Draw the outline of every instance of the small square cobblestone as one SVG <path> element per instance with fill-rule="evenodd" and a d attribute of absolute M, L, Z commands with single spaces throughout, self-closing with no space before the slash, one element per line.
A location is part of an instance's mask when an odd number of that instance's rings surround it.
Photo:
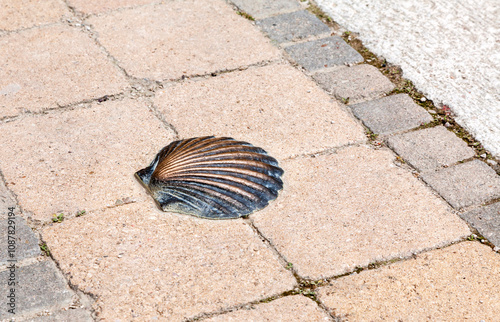
<path fill-rule="evenodd" d="M 272 17 L 257 21 L 256 24 L 261 27 L 263 31 L 267 33 L 270 38 L 280 43 L 300 40 L 312 36 L 316 36 L 324 34 L 327 35 L 331 30 L 320 20 L 315 16 L 307 11 L 303 10 L 300 11 L 284 14 L 278 16 Z"/>
<path fill-rule="evenodd" d="M 344 101 L 348 100 L 348 104 L 353 104 L 372 99 L 380 98 L 394 89 L 395 85 L 376 68 L 367 64 L 363 64 L 350 67 L 340 67 L 334 70 L 326 72 L 320 72 L 313 75 L 313 78 L 327 91 L 332 94 L 338 99 Z"/>
<path fill-rule="evenodd" d="M 500 202 L 498 202 L 493 204 L 475 209 L 468 212 L 462 213 L 460 216 L 478 230 L 480 234 L 486 238 L 497 247 L 500 248 Z"/>
<path fill-rule="evenodd" d="M 272 16 L 280 14 L 287 13 L 295 11 L 302 9 L 300 3 L 296 0 L 231 0 L 237 7 L 254 18 L 255 19 L 261 19 Z"/>
<path fill-rule="evenodd" d="M 352 64 L 363 62 L 363 57 L 355 50 L 351 47 L 341 38 L 337 36 L 330 37 L 293 45 L 286 47 L 285 50 L 295 61 L 309 71 L 316 71 L 323 68 L 332 67 L 337 65 Z"/>
<path fill-rule="evenodd" d="M 33 315 L 46 310 L 53 311 L 61 309 L 70 305 L 75 294 L 68 287 L 66 281 L 55 265 L 50 259 L 45 261 L 39 262 L 27 266 L 15 267 L 14 273 L 16 277 L 15 295 L 15 315 L 8 312 L 9 306 L 8 296 L 10 294 L 10 289 L 7 284 L 11 270 L 10 268 L 0 272 L 0 280 L 5 281 L 0 288 L 0 290 L 5 296 L 5 300 L 1 301 L 0 308 L 0 319 L 9 319 L 15 316 L 24 315 Z"/>
<path fill-rule="evenodd" d="M 478 160 L 474 160 L 469 162 L 458 164 L 454 166 L 437 171 L 431 171 L 422 174 L 422 178 L 456 209 L 474 205 L 479 205 L 487 201 L 500 197 L 500 178 L 495 171 L 483 162 Z"/>
<path fill-rule="evenodd" d="M 389 137 L 387 141 L 389 146 L 399 155 L 419 171 L 426 171 L 449 166 L 457 162 L 473 157 L 475 153 L 473 149 L 469 148 L 465 142 L 456 136 L 453 132 L 449 131 L 444 126 L 436 126 L 438 127 L 429 128 Z"/>
<path fill-rule="evenodd" d="M 423 108 L 418 105 L 406 94 L 397 94 L 370 101 L 357 104 L 351 105 L 353 112 L 372 132 L 383 135 L 388 134 L 392 134 L 401 131 L 412 129 L 432 121 L 434 119 Z"/>

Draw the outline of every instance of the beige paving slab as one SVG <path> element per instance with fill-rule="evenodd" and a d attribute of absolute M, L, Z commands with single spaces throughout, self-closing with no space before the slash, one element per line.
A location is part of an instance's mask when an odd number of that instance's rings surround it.
<path fill-rule="evenodd" d="M 332 281 L 329 286 L 319 290 L 319 299 L 338 316 L 344 317 L 346 321 L 497 321 L 500 314 L 500 296 L 498 290 L 500 283 L 500 256 L 492 251 L 489 247 L 476 242 L 463 242 L 456 245 L 418 255 L 417 258 L 397 263 L 374 270 L 366 271 Z"/>
<path fill-rule="evenodd" d="M 155 102 L 167 120 L 175 126 L 180 136 L 185 138 L 203 135 L 229 136 L 252 143 L 263 148 L 275 157 L 284 158 L 295 155 L 320 151 L 333 147 L 366 140 L 363 129 L 358 122 L 301 72 L 290 66 L 281 64 L 249 69 L 200 80 L 188 81 L 164 89 L 156 94 Z"/>
<path fill-rule="evenodd" d="M 175 0 L 161 5 L 155 5 L 115 12 L 108 15 L 90 18 L 88 22 L 97 30 L 98 39 L 129 73 L 136 77 L 153 78 L 158 80 L 179 78 L 184 75 L 204 74 L 227 69 L 232 69 L 279 57 L 280 53 L 248 20 L 236 14 L 228 4 L 221 0 L 200 1 L 192 0 L 183 1 Z"/>
<path fill-rule="evenodd" d="M 249 307 L 225 314 L 216 316 L 202 321 L 213 322 L 236 321 L 251 321 L 255 322 L 276 321 L 331 321 L 332 319 L 312 300 L 300 295 L 294 295 L 281 298 L 268 303 L 253 305 Z"/>
<path fill-rule="evenodd" d="M 100 0 L 68 0 L 68 4 L 74 8 L 78 11 L 88 14 L 100 13 L 121 8 L 128 8 L 142 5 L 150 3 L 161 2 L 158 0 L 108 0 L 104 1 Z"/>
<path fill-rule="evenodd" d="M 0 117 L 13 116 L 24 110 L 37 111 L 78 102 L 89 99 L 96 98 L 121 92 L 127 85 L 126 79 L 119 69 L 110 62 L 103 51 L 85 33 L 64 25 L 54 25 L 49 27 L 33 29 L 0 37 L 0 100 Z"/>
<path fill-rule="evenodd" d="M 285 173 L 285 187 L 281 196 L 268 207 L 252 216 L 256 225 L 302 277 L 316 279 L 338 275 L 351 271 L 358 266 L 364 267 L 371 263 L 404 256 L 432 247 L 437 247 L 457 240 L 471 233 L 465 223 L 451 212 L 443 200 L 433 195 L 429 189 L 408 171 L 394 165 L 394 155 L 387 149 L 375 150 L 367 146 L 340 149 L 336 154 L 319 156 L 315 158 L 299 158 L 282 162 Z"/>
<path fill-rule="evenodd" d="M 0 0 L 0 29 L 10 31 L 23 28 L 27 28 L 39 25 L 56 22 L 62 19 L 62 18 L 71 16 L 71 13 L 62 0 L 48 0 L 44 1 L 30 0 Z"/>
<path fill-rule="evenodd" d="M 8 186 L 17 196 L 20 204 L 24 209 L 33 212 L 34 219 L 49 219 L 54 212 L 74 213 L 78 210 L 97 209 L 115 204 L 116 199 L 128 198 L 135 200 L 149 198 L 142 187 L 135 181 L 134 172 L 149 165 L 159 149 L 171 142 L 174 137 L 171 131 L 167 131 L 159 120 L 150 113 L 145 102 L 126 100 L 110 101 L 100 104 L 95 104 L 90 108 L 80 108 L 75 110 L 21 118 L 15 121 L 0 125 L 0 166 Z"/>
<path fill-rule="evenodd" d="M 205 312 L 212 312 L 237 305 L 266 298 L 293 288 L 295 284 L 294 276 L 280 264 L 277 258 L 243 220 L 212 221 L 189 216 L 162 212 L 149 202 L 126 205 L 92 213 L 46 228 L 43 232 L 43 237 L 61 268 L 70 278 L 71 283 L 88 292 L 97 296 L 98 318 L 113 321 L 117 318 L 125 320 L 158 320 L 178 321 L 185 317 L 192 317 Z"/>

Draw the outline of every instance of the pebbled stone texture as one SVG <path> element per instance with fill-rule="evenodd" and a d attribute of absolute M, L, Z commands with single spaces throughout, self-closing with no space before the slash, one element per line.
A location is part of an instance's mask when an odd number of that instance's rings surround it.
<path fill-rule="evenodd" d="M 289 46 L 284 49 L 291 57 L 295 61 L 309 71 L 316 71 L 321 69 L 338 65 L 351 64 L 363 62 L 363 57 L 355 50 L 351 47 L 341 38 L 337 36 L 330 37 Z"/>
<path fill-rule="evenodd" d="M 500 283 L 500 257 L 488 247 L 477 242 L 463 242 L 449 247 L 420 254 L 413 259 L 396 263 L 373 270 L 368 270 L 340 278 L 330 282 L 330 286 L 322 288 L 318 291 L 320 301 L 339 317 L 351 321 L 496 321 L 500 311 L 500 294 L 496 288 Z"/>
<path fill-rule="evenodd" d="M 456 136 L 453 132 L 449 131 L 444 126 L 436 126 L 436 127 L 424 129 L 390 137 L 388 138 L 387 142 L 389 146 L 407 162 L 409 163 L 419 171 L 426 171 L 449 166 L 457 162 L 473 157 L 475 154 L 473 149 L 469 148 L 465 142 Z"/>
<path fill-rule="evenodd" d="M 236 6 L 251 16 L 255 19 L 261 19 L 272 16 L 299 10 L 302 8 L 299 2 L 295 0 L 231 0 Z"/>
<path fill-rule="evenodd" d="M 313 77 L 325 90 L 334 95 L 337 99 L 342 100 L 349 99 L 348 104 L 353 104 L 368 100 L 379 98 L 383 96 L 394 89 L 394 84 L 387 78 L 379 72 L 377 68 L 366 64 L 362 64 L 351 67 L 347 67 L 343 66 L 331 71 L 325 72 L 320 72 L 313 75 Z"/>
<path fill-rule="evenodd" d="M 67 0 L 68 4 L 77 10 L 86 14 L 94 14 L 122 8 L 128 8 L 147 4 L 152 3 L 157 3 L 162 1 L 156 0 L 108 0 L 104 1 L 100 0 Z"/>
<path fill-rule="evenodd" d="M 175 127 L 182 138 L 206 135 L 228 136 L 249 142 L 264 149 L 273 156 L 280 159 L 301 154 L 318 152 L 328 148 L 367 140 L 363 129 L 348 112 L 344 110 L 313 82 L 300 72 L 288 65 L 273 65 L 265 67 L 253 68 L 239 72 L 234 72 L 200 80 L 187 81 L 166 88 L 156 94 L 155 103 L 166 119 Z"/>
<path fill-rule="evenodd" d="M 12 31 L 18 29 L 31 27 L 56 22 L 70 16 L 72 14 L 62 1 L 56 0 L 36 1 L 38 0 L 0 0 L 0 30 Z"/>
<path fill-rule="evenodd" d="M 414 103 L 412 99 L 407 94 L 397 94 L 375 100 L 352 105 L 351 106 L 354 114 L 374 133 L 383 135 L 411 129 L 432 121 L 432 117 L 421 107 Z"/>
<path fill-rule="evenodd" d="M 422 178 L 456 209 L 458 209 L 472 205 L 478 205 L 487 201 L 500 197 L 500 178 L 495 171 L 483 162 L 476 160 L 475 160 L 433 172 L 422 173 Z"/>
<path fill-rule="evenodd" d="M 292 289 L 296 283 L 294 276 L 280 264 L 275 254 L 265 245 L 244 220 L 205 220 L 190 216 L 162 212 L 155 207 L 153 201 L 142 202 L 89 213 L 85 216 L 48 227 L 43 231 L 44 238 L 63 271 L 68 274 L 73 284 L 97 297 L 98 318 L 112 321 L 116 318 L 127 320 L 158 320 L 176 321 L 270 297 Z"/>
<path fill-rule="evenodd" d="M 204 321 L 210 322 L 251 321 L 295 321 L 299 322 L 304 321 L 331 321 L 330 317 L 314 302 L 312 300 L 300 295 L 296 295 L 292 296 L 288 296 L 275 300 L 271 302 L 248 306 L 242 309 L 210 318 Z"/>
<path fill-rule="evenodd" d="M 0 165 L 8 187 L 17 195 L 20 206 L 31 213 L 34 220 L 50 220 L 54 213 L 74 214 L 79 210 L 87 210 L 113 206 L 118 199 L 139 200 L 149 199 L 143 188 L 134 178 L 134 172 L 147 166 L 162 147 L 174 140 L 174 133 L 166 128 L 149 110 L 145 102 L 124 99 L 93 104 L 88 108 L 80 107 L 74 110 L 59 111 L 46 115 L 26 116 L 0 126 Z"/>
<path fill-rule="evenodd" d="M 409 256 L 416 252 L 449 244 L 470 234 L 468 227 L 460 218 L 449 211 L 449 207 L 408 171 L 394 165 L 394 155 L 387 149 L 378 150 L 365 146 L 342 148 L 333 154 L 287 160 L 281 163 L 284 170 L 285 186 L 281 196 L 267 208 L 250 216 L 259 230 L 263 233 L 292 266 L 301 277 L 316 279 L 340 275 L 352 271 L 357 267 L 364 267 L 371 263 Z"/>
<path fill-rule="evenodd" d="M 222 70 L 233 69 L 281 57 L 279 50 L 247 20 L 235 14 L 229 5 L 221 0 L 198 1 L 194 0 L 181 1 L 175 0 L 167 3 L 113 12 L 109 14 L 91 18 L 87 20 L 97 32 L 99 40 L 126 71 L 133 76 L 141 78 L 150 78 L 158 80 L 175 79 L 185 76 L 210 73 Z"/>
<path fill-rule="evenodd" d="M 270 38 L 280 43 L 300 40 L 312 36 L 316 36 L 324 34 L 329 34 L 330 30 L 324 23 L 315 16 L 307 11 L 303 10 L 260 20 L 256 22 Z"/>
<path fill-rule="evenodd" d="M 2 63 L 0 71 L 0 118 L 8 116 L 14 116 L 24 111 L 38 112 L 47 109 L 118 93 L 128 86 L 125 78 L 118 68 L 109 61 L 105 54 L 85 33 L 64 25 L 56 25 L 35 29 L 27 30 L 0 37 L 0 59 Z"/>
<path fill-rule="evenodd" d="M 498 202 L 493 204 L 475 209 L 464 213 L 460 214 L 460 216 L 478 230 L 480 234 L 486 238 L 497 247 L 500 248 L 500 202 Z"/>
<path fill-rule="evenodd" d="M 15 277 L 16 281 L 15 292 L 16 314 L 14 315 L 8 312 L 7 300 L 3 300 L 0 306 L 0 319 L 8 319 L 22 315 L 32 315 L 46 310 L 51 311 L 59 310 L 70 305 L 72 301 L 74 293 L 67 287 L 65 280 L 52 261 L 45 261 L 25 266 L 15 268 Z M 7 281 L 9 277 L 10 273 L 9 269 L 0 272 L 0 280 Z M 6 283 L 2 283 L 0 290 L 7 298 L 10 288 Z"/>
<path fill-rule="evenodd" d="M 94 320 L 89 312 L 83 309 L 70 309 L 66 310 L 62 310 L 49 315 L 28 319 L 25 321 L 34 322 L 66 322 L 70 321 L 81 322 L 90 322 L 94 321 Z"/>

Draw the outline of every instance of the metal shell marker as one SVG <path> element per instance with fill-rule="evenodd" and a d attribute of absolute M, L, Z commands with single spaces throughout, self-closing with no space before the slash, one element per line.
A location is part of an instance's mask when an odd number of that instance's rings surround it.
<path fill-rule="evenodd" d="M 283 186 L 281 178 L 283 171 L 278 165 L 277 160 L 270 156 L 262 149 L 254 146 L 249 143 L 235 140 L 227 137 L 217 138 L 212 136 L 186 139 L 173 142 L 161 150 L 148 167 L 136 172 L 136 176 L 149 192 L 162 210 L 192 215 L 199 217 L 213 219 L 227 219 L 243 217 L 263 208 L 268 205 L 269 201 L 276 199 Z"/>

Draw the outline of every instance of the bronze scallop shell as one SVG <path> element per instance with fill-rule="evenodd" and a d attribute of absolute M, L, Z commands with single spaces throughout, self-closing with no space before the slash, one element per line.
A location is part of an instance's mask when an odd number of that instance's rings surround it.
<path fill-rule="evenodd" d="M 217 138 L 212 136 L 186 139 L 173 142 L 161 150 L 147 168 L 137 171 L 135 175 L 148 190 L 162 210 L 187 214 L 210 219 L 223 219 L 236 218 L 248 215 L 267 206 L 270 201 L 276 198 L 283 185 L 281 178 L 283 171 L 276 160 L 268 155 L 263 149 L 254 146 L 249 143 L 235 140 L 227 137 Z"/>

